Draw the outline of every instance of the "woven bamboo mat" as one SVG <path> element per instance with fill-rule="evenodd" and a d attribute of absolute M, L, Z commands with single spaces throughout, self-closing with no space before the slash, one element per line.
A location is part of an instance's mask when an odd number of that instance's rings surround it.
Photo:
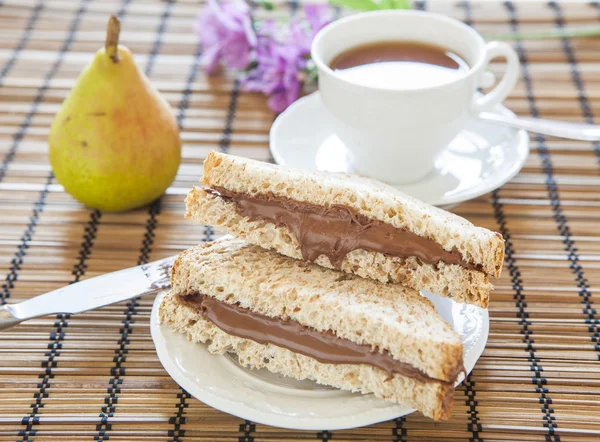
<path fill-rule="evenodd" d="M 488 441 L 528 440 L 600 441 L 600 330 L 593 291 L 600 285 L 600 145 L 534 137 L 531 156 L 522 172 L 502 189 L 461 205 L 454 210 L 475 223 L 501 232 L 506 239 L 506 266 L 490 305 L 491 328 L 488 346 L 471 375 L 457 391 L 453 418 L 438 425 L 418 414 L 368 427 L 345 431 L 289 431 L 248 422 L 212 409 L 191 397 L 169 378 L 157 359 L 149 332 L 150 297 L 79 315 L 37 319 L 0 334 L 0 440 L 281 441 L 301 439 L 407 441 L 431 440 Z M 79 280 L 175 254 L 180 250 L 217 237 L 213 229 L 194 226 L 183 220 L 183 194 L 199 179 L 203 157 L 212 149 L 268 161 L 268 131 L 274 117 L 260 96 L 239 92 L 230 72 L 211 79 L 198 70 L 199 50 L 191 26 L 200 4 L 158 1 L 22 0 L 0 3 L 0 271 L 6 275 L 0 294 L 5 302 L 17 302 Z M 121 215 L 89 210 L 74 202 L 53 179 L 46 156 L 46 141 L 52 117 L 80 71 L 103 41 L 105 23 L 109 12 L 119 12 L 123 22 L 122 42 L 131 48 L 149 76 L 175 108 L 182 130 L 184 159 L 176 181 L 163 199 L 147 208 Z M 600 39 L 553 40 L 514 41 L 523 63 L 522 78 L 506 104 L 518 114 L 592 122 L 600 104 Z M 600 7 L 595 3 L 427 2 L 416 6 L 458 17 L 487 34 L 599 25 Z M 280 9 L 293 13 L 298 4 L 280 5 Z"/>

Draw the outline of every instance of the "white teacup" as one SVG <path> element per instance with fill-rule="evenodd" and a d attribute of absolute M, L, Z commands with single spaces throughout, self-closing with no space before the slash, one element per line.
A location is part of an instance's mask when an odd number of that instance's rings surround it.
<path fill-rule="evenodd" d="M 501 42 L 486 43 L 476 31 L 459 21 L 442 15 L 418 11 L 389 10 L 355 14 L 332 23 L 319 32 L 312 43 L 311 54 L 319 73 L 319 88 L 324 105 L 333 117 L 334 130 L 349 150 L 353 168 L 357 172 L 392 184 L 413 182 L 425 176 L 433 167 L 436 157 L 463 128 L 470 115 L 490 107 L 504 100 L 516 82 L 519 72 L 519 58 L 510 46 Z M 350 81 L 328 66 L 338 54 L 351 48 L 370 43 L 401 40 L 434 44 L 460 55 L 470 67 L 464 75 L 448 83 L 419 88 L 383 88 L 364 86 Z M 483 96 L 476 94 L 477 89 L 485 85 L 486 69 L 490 61 L 497 57 L 504 57 L 508 64 L 502 79 L 491 92 Z"/>

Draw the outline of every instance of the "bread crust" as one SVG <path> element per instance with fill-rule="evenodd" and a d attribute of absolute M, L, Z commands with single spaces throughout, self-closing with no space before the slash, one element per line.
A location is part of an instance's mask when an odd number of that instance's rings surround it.
<path fill-rule="evenodd" d="M 189 307 L 179 302 L 176 296 L 166 296 L 159 310 L 160 321 L 169 325 L 176 332 L 184 334 L 193 343 L 209 343 L 208 350 L 214 354 L 233 353 L 237 355 L 240 363 L 247 367 L 255 369 L 265 368 L 270 371 L 300 380 L 311 379 L 319 383 L 355 392 L 374 393 L 377 397 L 390 401 L 403 404 L 419 410 L 427 416 L 436 420 L 445 420 L 449 418 L 453 402 L 454 385 L 437 381 L 423 382 L 396 374 L 390 379 L 387 373 L 378 368 L 367 365 L 323 364 L 314 359 L 271 344 L 265 345 L 227 334 Z"/>
<path fill-rule="evenodd" d="M 415 258 L 400 258 L 361 249 L 349 253 L 343 261 L 341 267 L 344 272 L 376 280 L 383 283 L 399 283 L 417 290 L 426 290 L 436 294 L 450 298 L 460 303 L 468 303 L 484 308 L 488 307 L 490 290 L 494 289 L 487 276 L 482 272 L 466 269 L 459 265 L 449 265 L 441 262 L 437 265 L 423 264 Z M 200 224 L 211 225 L 261 247 L 274 250 L 289 257 L 301 260 L 302 256 L 298 242 L 294 234 L 285 226 L 278 226 L 268 221 L 250 221 L 236 212 L 234 203 L 226 201 L 198 187 L 194 187 L 189 193 L 186 200 L 186 218 Z M 335 268 L 327 256 L 321 255 L 314 263 L 331 269 Z"/>
<path fill-rule="evenodd" d="M 437 312 L 430 301 L 411 289 L 395 284 L 383 284 L 372 280 L 344 274 L 318 266 L 291 259 L 240 240 L 228 238 L 195 247 L 181 253 L 173 266 L 171 278 L 173 293 L 182 295 L 201 293 L 270 317 L 294 320 L 303 325 L 323 332 L 331 330 L 338 336 L 356 343 L 388 350 L 395 359 L 408 363 L 426 373 L 433 378 L 452 383 L 462 366 L 463 346 L 459 336 Z"/>
<path fill-rule="evenodd" d="M 485 273 L 497 278 L 500 274 L 504 255 L 504 240 L 500 234 L 474 225 L 463 218 L 415 199 L 386 184 L 370 179 L 354 175 L 325 173 L 314 171 L 287 168 L 244 158 L 215 152 L 210 152 L 204 163 L 203 184 L 210 187 L 222 187 L 231 191 L 254 195 L 270 193 L 277 196 L 324 206 L 335 204 L 345 205 L 365 216 L 414 233 L 437 242 L 443 249 L 450 251 L 456 248 L 466 262 L 481 265 Z"/>

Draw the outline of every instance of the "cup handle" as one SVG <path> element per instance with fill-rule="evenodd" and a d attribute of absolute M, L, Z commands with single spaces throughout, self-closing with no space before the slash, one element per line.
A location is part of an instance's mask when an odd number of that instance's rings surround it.
<path fill-rule="evenodd" d="M 484 69 L 486 69 L 491 60 L 497 57 L 502 57 L 506 59 L 507 67 L 503 77 L 499 83 L 495 86 L 493 90 L 481 97 L 474 97 L 471 108 L 474 113 L 478 113 L 489 108 L 494 105 L 503 101 L 508 95 L 513 88 L 518 78 L 520 62 L 517 54 L 511 46 L 503 42 L 494 41 L 486 44 L 486 51 L 484 65 Z"/>

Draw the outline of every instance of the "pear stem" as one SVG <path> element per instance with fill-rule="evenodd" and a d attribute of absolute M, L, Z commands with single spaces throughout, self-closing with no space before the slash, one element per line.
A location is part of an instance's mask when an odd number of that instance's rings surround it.
<path fill-rule="evenodd" d="M 114 63 L 118 63 L 120 59 L 118 51 L 118 47 L 120 30 L 120 21 L 115 15 L 111 15 L 107 25 L 105 45 L 105 52 L 111 59 Z"/>

